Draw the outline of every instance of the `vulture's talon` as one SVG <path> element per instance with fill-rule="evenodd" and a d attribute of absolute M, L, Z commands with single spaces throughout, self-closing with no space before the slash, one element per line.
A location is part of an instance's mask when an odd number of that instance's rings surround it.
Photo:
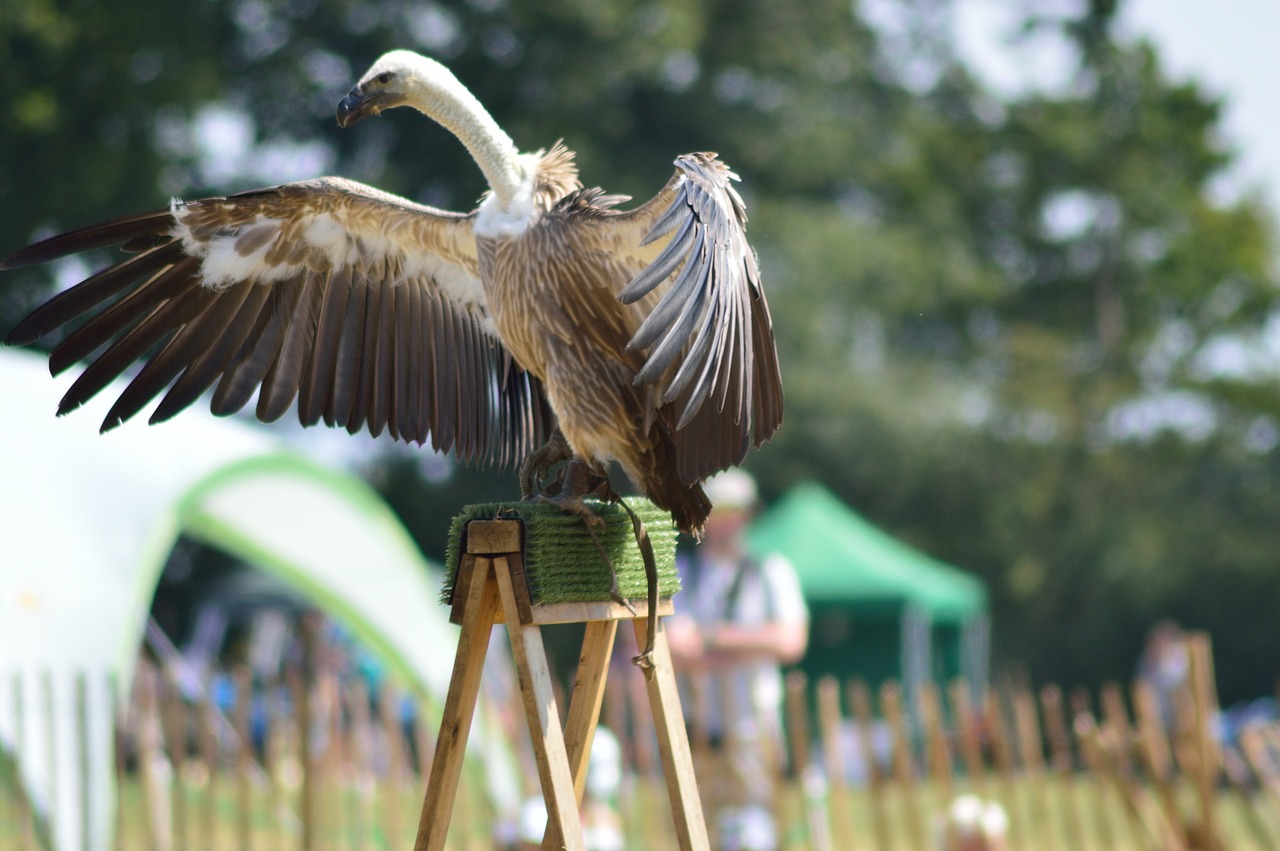
<path fill-rule="evenodd" d="M 552 467 L 558 463 L 572 459 L 572 452 L 561 432 L 557 429 L 542 446 L 529 453 L 521 464 L 519 476 L 522 500 L 531 501 L 536 493 L 558 493 L 559 483 L 565 472 L 555 481 L 545 487 L 540 484 Z"/>

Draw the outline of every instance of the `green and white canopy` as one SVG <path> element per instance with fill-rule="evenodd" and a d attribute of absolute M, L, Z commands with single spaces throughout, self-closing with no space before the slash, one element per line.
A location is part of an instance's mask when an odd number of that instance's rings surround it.
<path fill-rule="evenodd" d="M 109 674 L 127 688 L 160 572 L 180 532 L 202 540 L 279 577 L 360 637 L 405 684 L 442 700 L 448 684 L 457 634 L 439 603 L 440 573 L 428 565 L 388 507 L 359 479 L 317 465 L 285 450 L 262 429 L 192 410 L 158 428 L 132 422 L 103 437 L 96 432 L 103 413 L 96 404 L 65 418 L 54 418 L 57 400 L 73 376 L 51 380 L 41 358 L 0 350 L 0 394 L 7 406 L 0 438 L 0 683 L 22 682 L 21 742 L 12 700 L 0 707 L 0 768 L 17 769 L 57 848 L 105 849 L 109 844 L 113 791 Z M 488 748 L 485 774 L 500 807 L 515 803 L 519 791 L 506 746 L 479 730 L 470 740 Z M 82 673 L 88 684 L 87 724 L 77 720 L 75 682 Z M 45 676 L 52 685 L 52 713 L 43 698 Z M 88 777 L 80 770 L 87 753 Z"/>

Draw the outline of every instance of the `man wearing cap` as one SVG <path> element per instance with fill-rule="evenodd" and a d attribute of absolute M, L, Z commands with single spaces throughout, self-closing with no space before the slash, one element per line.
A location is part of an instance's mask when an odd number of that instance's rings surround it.
<path fill-rule="evenodd" d="M 685 678 L 686 713 L 696 741 L 710 742 L 710 760 L 701 766 L 699 781 L 708 817 L 724 851 L 771 851 L 779 846 L 772 812 L 775 782 L 781 757 L 783 684 L 780 667 L 800 660 L 808 643 L 808 613 L 793 566 L 779 554 L 757 557 L 746 552 L 744 534 L 758 504 L 755 481 L 741 470 L 729 470 L 703 483 L 713 508 L 694 558 L 680 565 L 685 591 L 677 603 L 677 614 L 669 619 L 666 632 L 677 669 Z"/>

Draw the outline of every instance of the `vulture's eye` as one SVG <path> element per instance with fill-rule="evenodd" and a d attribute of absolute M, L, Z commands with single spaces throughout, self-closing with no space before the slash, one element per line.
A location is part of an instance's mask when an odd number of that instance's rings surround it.
<path fill-rule="evenodd" d="M 379 75 L 377 79 L 381 84 L 385 85 L 389 83 L 392 75 L 388 72 L 384 72 Z"/>

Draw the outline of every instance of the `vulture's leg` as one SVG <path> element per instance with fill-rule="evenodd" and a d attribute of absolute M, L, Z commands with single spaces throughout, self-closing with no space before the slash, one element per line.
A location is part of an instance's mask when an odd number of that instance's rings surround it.
<path fill-rule="evenodd" d="M 583 517 L 589 528 L 605 522 L 586 506 L 585 498 L 608 488 L 607 478 L 590 464 L 578 458 L 570 458 L 569 462 L 561 472 L 558 482 L 558 487 L 553 486 L 535 496 L 537 501 L 559 507 L 562 511 Z M 552 445 L 549 443 L 544 450 Z"/>
<path fill-rule="evenodd" d="M 595 534 L 594 527 L 605 524 L 603 520 L 586 506 L 585 497 L 594 496 L 606 502 L 621 502 L 620 496 L 611 488 L 607 477 L 601 470 L 578 458 L 572 458 L 561 473 L 558 490 L 554 493 L 542 493 L 536 498 L 541 502 L 557 506 L 563 511 L 581 516 L 592 541 L 611 573 L 610 598 L 635 613 L 635 608 L 620 592 L 617 570 Z"/>
<path fill-rule="evenodd" d="M 544 445 L 530 453 L 522 463 L 519 474 L 522 499 L 528 501 L 541 489 L 540 483 L 553 465 L 572 459 L 572 452 L 558 425 Z"/>
<path fill-rule="evenodd" d="M 648 673 L 653 669 L 651 657 L 656 640 L 659 580 L 653 548 L 643 522 L 612 488 L 603 471 L 578 458 L 571 458 L 561 474 L 555 494 L 539 493 L 537 499 L 583 517 L 586 529 L 599 553 L 611 572 L 610 597 L 636 615 L 634 604 L 621 595 L 617 571 L 595 534 L 593 527 L 604 522 L 586 506 L 584 500 L 588 496 L 595 496 L 604 501 L 619 503 L 631 519 L 636 540 L 642 556 L 646 575 L 648 607 L 646 645 L 632 661 Z M 543 458 L 554 457 L 539 473 L 539 478 L 550 465 L 562 459 L 553 455 L 559 451 L 555 445 L 562 447 L 567 458 L 571 454 L 567 443 L 557 429 L 549 443 L 526 460 L 526 467 L 541 463 Z M 522 468 L 522 488 L 525 480 L 525 469 Z"/>

